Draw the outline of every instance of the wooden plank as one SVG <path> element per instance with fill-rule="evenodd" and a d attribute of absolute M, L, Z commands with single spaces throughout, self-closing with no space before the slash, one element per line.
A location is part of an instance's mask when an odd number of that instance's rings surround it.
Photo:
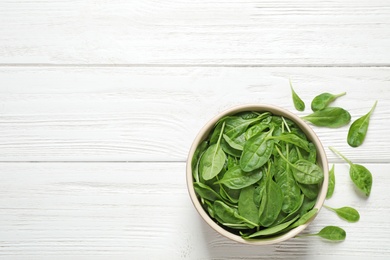
<path fill-rule="evenodd" d="M 352 224 L 342 221 L 335 214 L 323 209 L 317 218 L 305 232 L 315 232 L 327 225 L 339 225 L 347 231 L 347 240 L 341 243 L 328 243 L 316 238 L 292 239 L 279 245 L 259 247 L 238 244 L 218 235 L 200 219 L 189 198 L 186 188 L 184 163 L 0 163 L 0 257 L 6 259 L 49 259 L 53 258 L 98 259 L 108 257 L 132 259 L 258 259 L 261 250 L 261 257 L 277 259 L 286 257 L 315 257 L 326 260 L 330 257 L 355 256 L 377 258 L 382 258 L 390 254 L 390 228 L 388 215 L 390 214 L 388 185 L 390 177 L 387 171 L 388 164 L 370 164 L 366 166 L 373 172 L 374 180 L 373 189 L 369 200 L 357 195 L 349 178 L 346 164 L 336 164 L 336 188 L 333 198 L 326 203 L 331 206 L 338 207 L 347 205 L 357 208 L 361 215 L 361 221 Z"/>
<path fill-rule="evenodd" d="M 351 149 L 346 142 L 348 127 L 337 129 L 313 127 L 325 146 L 335 146 L 352 160 L 368 162 L 390 162 L 390 140 L 387 133 L 389 128 L 390 116 L 389 68 L 80 68 L 0 68 L 0 161 L 185 161 L 193 139 L 204 124 L 220 112 L 235 105 L 249 103 L 266 103 L 280 106 L 302 115 L 310 114 L 310 102 L 315 95 L 324 92 L 338 93 L 346 91 L 347 95 L 339 99 L 334 105 L 342 106 L 351 112 L 353 120 L 368 112 L 376 99 L 379 103 L 373 115 L 366 141 L 360 149 Z M 298 113 L 293 107 L 288 79 L 291 78 L 296 90 L 307 103 L 306 112 Z M 328 149 L 330 161 L 336 158 Z"/>
<path fill-rule="evenodd" d="M 134 1 L 71 1 L 44 1 L 0 1 L 0 63 L 5 64 L 180 64 L 225 65 L 273 65 L 297 64 L 301 65 L 314 64 L 338 65 L 343 64 L 368 65 L 389 64 L 390 56 L 388 49 L 390 45 L 390 4 L 388 0 L 330 1 L 318 1 L 314 0 L 300 1 L 289 0 L 269 1 L 227 1 L 223 0 L 211 1 L 206 0 L 196 1 L 156 1 L 152 0 Z"/>

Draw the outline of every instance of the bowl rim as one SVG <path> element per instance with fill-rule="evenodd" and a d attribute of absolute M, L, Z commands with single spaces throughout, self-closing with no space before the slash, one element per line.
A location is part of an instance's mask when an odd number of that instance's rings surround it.
<path fill-rule="evenodd" d="M 315 219 L 322 207 L 325 200 L 328 186 L 329 171 L 328 162 L 324 148 L 321 142 L 311 126 L 295 114 L 284 108 L 278 106 L 267 104 L 253 104 L 249 103 L 231 107 L 219 113 L 209 120 L 200 130 L 194 140 L 189 151 L 186 163 L 186 173 L 187 189 L 193 204 L 201 218 L 213 229 L 220 234 L 234 241 L 245 244 L 256 245 L 267 245 L 279 243 L 289 239 L 299 234 Z M 316 203 L 313 207 L 318 209 L 317 213 L 308 221 L 304 224 L 297 227 L 279 236 L 268 238 L 263 238 L 246 240 L 239 236 L 228 231 L 216 223 L 203 208 L 196 195 L 193 185 L 193 179 L 191 163 L 194 153 L 200 142 L 206 138 L 217 122 L 221 118 L 228 115 L 233 115 L 244 111 L 270 112 L 274 115 L 283 116 L 295 122 L 299 128 L 303 131 L 309 140 L 315 145 L 317 152 L 317 162 L 322 169 L 324 174 L 324 180 L 318 195 Z"/>

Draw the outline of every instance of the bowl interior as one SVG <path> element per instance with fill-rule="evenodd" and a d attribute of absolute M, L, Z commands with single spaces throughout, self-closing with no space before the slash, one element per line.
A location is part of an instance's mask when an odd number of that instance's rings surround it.
<path fill-rule="evenodd" d="M 225 116 L 247 111 L 270 112 L 274 115 L 282 116 L 295 122 L 300 129 L 305 133 L 307 137 L 315 146 L 317 150 L 317 163 L 323 170 L 324 176 L 324 180 L 318 195 L 316 203 L 314 207 L 320 210 L 324 202 L 328 186 L 328 163 L 324 149 L 319 139 L 309 125 L 296 115 L 282 108 L 276 106 L 264 104 L 249 104 L 245 105 L 237 106 L 224 111 L 213 118 L 202 128 L 194 140 L 189 152 L 186 168 L 186 175 L 188 191 L 193 204 L 200 215 L 209 226 L 219 233 L 228 238 L 241 243 L 250 244 L 263 245 L 279 243 L 295 236 L 305 229 L 315 217 L 315 216 L 305 224 L 297 227 L 279 236 L 268 238 L 263 238 L 247 240 L 238 235 L 231 233 L 216 223 L 203 208 L 196 195 L 193 185 L 193 178 L 191 166 L 191 161 L 195 151 L 200 142 L 207 138 L 207 137 L 219 119 Z"/>

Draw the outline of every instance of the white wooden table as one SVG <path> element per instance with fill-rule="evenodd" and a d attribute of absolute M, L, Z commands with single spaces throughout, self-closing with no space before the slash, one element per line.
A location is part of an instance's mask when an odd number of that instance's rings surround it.
<path fill-rule="evenodd" d="M 390 256 L 390 148 L 390 2 L 386 0 L 336 1 L 293 0 L 265 1 L 215 1 L 103 0 L 63 1 L 44 0 L 40 1 L 0 1 L 0 259 L 292 259 L 330 259 L 348 256 L 385 259 Z M 321 92 L 337 93 L 346 91 L 347 95 L 334 103 L 350 111 L 354 120 L 364 114 L 378 101 L 364 146 L 354 149 L 346 144 L 347 127 L 333 129 L 313 127 L 325 147 L 333 145 L 353 161 L 364 165 L 372 171 L 374 180 L 371 196 L 367 200 L 357 194 L 348 175 L 348 166 L 327 149 L 329 162 L 336 167 L 336 187 L 334 197 L 325 203 L 336 207 L 348 205 L 360 210 L 361 220 L 353 224 L 342 221 L 334 214 L 324 209 L 305 232 L 315 232 L 327 225 L 339 225 L 347 231 L 347 239 L 341 243 L 330 243 L 317 238 L 293 239 L 274 246 L 249 246 L 236 243 L 218 235 L 201 220 L 190 201 L 185 184 L 185 161 L 190 146 L 199 129 L 211 118 L 224 109 L 243 103 L 267 103 L 281 106 L 294 112 L 288 82 L 290 78 L 308 107 L 301 115 L 310 114 L 310 100 Z"/>

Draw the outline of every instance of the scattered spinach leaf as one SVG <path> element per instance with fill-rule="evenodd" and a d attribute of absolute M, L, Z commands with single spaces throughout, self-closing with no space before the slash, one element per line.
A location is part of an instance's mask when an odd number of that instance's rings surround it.
<path fill-rule="evenodd" d="M 351 207 L 346 206 L 341 208 L 333 208 L 326 205 L 324 205 L 324 207 L 334 212 L 341 218 L 349 222 L 353 223 L 359 221 L 360 217 L 360 216 L 359 212 L 355 209 Z"/>
<path fill-rule="evenodd" d="M 335 187 L 335 167 L 334 163 L 333 165 L 329 172 L 328 191 L 327 189 L 326 199 L 330 199 L 332 197 Z"/>
<path fill-rule="evenodd" d="M 313 99 L 311 104 L 311 108 L 313 111 L 317 111 L 321 110 L 325 108 L 336 99 L 346 94 L 346 92 L 344 92 L 339 94 L 323 93 L 317 96 Z"/>
<path fill-rule="evenodd" d="M 304 111 L 305 109 L 305 103 L 303 101 L 297 94 L 293 88 L 291 81 L 290 79 L 290 87 L 292 94 L 293 103 L 295 108 L 299 111 Z"/>
<path fill-rule="evenodd" d="M 332 128 L 338 128 L 346 125 L 350 122 L 351 118 L 351 116 L 349 112 L 342 108 L 338 107 L 327 107 L 323 109 L 322 110 L 316 111 L 309 115 L 301 117 L 303 120 L 311 122 L 313 125 Z"/>
<path fill-rule="evenodd" d="M 351 125 L 348 132 L 347 140 L 348 144 L 352 147 L 357 147 L 361 145 L 363 143 L 367 133 L 371 116 L 377 104 L 377 100 L 371 109 L 368 113 L 354 121 Z"/>
<path fill-rule="evenodd" d="M 346 236 L 346 232 L 342 228 L 335 226 L 326 226 L 317 233 L 315 234 L 307 234 L 296 236 L 298 237 L 317 236 L 318 236 L 325 239 L 333 241 L 341 241 L 345 240 Z"/>
<path fill-rule="evenodd" d="M 362 165 L 353 163 L 333 147 L 329 147 L 329 149 L 342 158 L 349 164 L 350 168 L 349 172 L 351 180 L 352 180 L 356 187 L 360 190 L 367 196 L 369 196 L 371 191 L 372 183 L 373 181 L 371 172 L 364 166 Z"/>

